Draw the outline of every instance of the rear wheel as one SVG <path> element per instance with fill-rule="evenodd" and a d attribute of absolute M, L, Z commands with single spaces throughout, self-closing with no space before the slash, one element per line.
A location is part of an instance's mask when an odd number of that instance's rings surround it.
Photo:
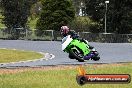
<path fill-rule="evenodd" d="M 81 50 L 77 47 L 73 47 L 72 49 L 71 47 L 71 52 L 70 52 L 75 58 L 77 60 L 80 62 L 84 62 L 83 56 L 84 56 Z"/>
<path fill-rule="evenodd" d="M 90 58 L 95 61 L 97 61 L 101 58 L 99 56 L 95 56 L 95 57 Z"/>
<path fill-rule="evenodd" d="M 99 54 L 97 51 L 92 51 L 95 56 L 91 58 L 92 60 L 97 61 L 100 59 Z"/>

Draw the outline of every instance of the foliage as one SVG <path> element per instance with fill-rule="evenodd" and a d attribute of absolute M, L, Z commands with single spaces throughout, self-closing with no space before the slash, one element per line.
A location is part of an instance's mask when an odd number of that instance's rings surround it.
<path fill-rule="evenodd" d="M 63 25 L 61 24 L 67 24 L 73 20 L 75 15 L 74 9 L 72 5 L 72 2 L 69 0 L 42 0 L 42 11 L 40 17 L 37 22 L 37 26 L 36 26 L 39 32 L 38 33 L 40 36 L 43 30 L 55 30 L 57 31 L 61 29 L 59 28 Z"/>
<path fill-rule="evenodd" d="M 2 20 L 2 23 L 6 25 L 5 26 L 8 28 L 8 32 L 12 34 L 12 39 L 17 39 L 19 38 L 20 30 L 18 29 L 14 29 L 17 28 L 26 28 L 27 26 L 27 24 L 26 24 L 28 20 L 28 16 L 30 15 L 30 11 L 32 4 L 36 2 L 36 0 L 16 0 L 18 1 L 14 0 L 1 0 L 2 14 L 4 16 Z"/>
<path fill-rule="evenodd" d="M 1 14 L 1 9 L 0 11 L 0 28 L 3 27 L 5 27 L 5 25 L 1 23 L 3 18 L 3 16 Z"/>
<path fill-rule="evenodd" d="M 96 22 L 95 22 L 92 20 L 87 16 L 77 16 L 74 20 L 74 21 L 69 24 L 69 25 L 71 29 L 76 31 L 79 32 L 84 32 L 82 31 L 88 32 L 97 33 L 101 31 L 99 28 L 100 24 L 99 24 Z"/>
<path fill-rule="evenodd" d="M 116 32 L 117 33 L 122 33 L 120 34 L 128 33 L 126 34 L 132 33 L 132 1 L 130 0 L 113 0 L 110 2 L 115 4 L 109 6 L 110 10 L 108 14 L 109 15 L 108 19 L 109 23 L 108 24 L 110 29 L 114 29 L 112 30 Z"/>
<path fill-rule="evenodd" d="M 33 30 L 36 28 L 36 23 L 38 19 L 39 18 L 35 18 L 33 19 L 29 19 L 28 22 L 29 27 Z"/>
<path fill-rule="evenodd" d="M 3 20 L 3 24 L 4 23 L 6 27 L 10 28 L 14 27 L 12 28 L 17 27 L 26 27 L 26 23 L 28 19 L 28 17 L 30 14 L 30 9 L 33 2 L 31 1 L 33 0 L 16 0 L 18 1 L 14 0 L 2 0 L 1 3 L 3 10 L 2 16 L 3 15 L 4 16 Z"/>
<path fill-rule="evenodd" d="M 86 0 L 72 0 L 73 2 L 73 3 L 75 10 L 77 16 L 79 16 L 80 11 L 80 7 L 83 8 L 85 8 L 85 4 L 84 6 L 81 6 L 81 3 L 83 3 L 84 5 L 85 1 Z M 85 13 L 85 12 L 84 11 L 84 13 Z"/>
<path fill-rule="evenodd" d="M 39 0 L 34 4 L 33 4 L 30 11 L 31 15 L 30 17 L 32 21 L 33 20 L 39 17 L 41 11 L 42 5 L 40 0 Z"/>
<path fill-rule="evenodd" d="M 89 27 L 89 31 L 92 33 L 98 33 L 102 32 L 102 29 L 100 28 L 101 26 L 102 25 L 96 22 L 92 22 Z"/>
<path fill-rule="evenodd" d="M 91 31 L 91 33 L 94 27 L 94 31 L 97 26 L 96 24 L 98 24 L 94 22 L 87 16 L 78 16 L 76 17 L 75 17 L 74 21 L 69 24 L 69 25 L 71 29 L 79 32 L 85 31 L 89 32 L 87 31 Z"/>
<path fill-rule="evenodd" d="M 107 13 L 107 26 L 108 32 L 122 33 L 130 33 L 132 30 L 132 6 L 131 8 L 132 3 L 131 0 L 110 0 L 110 3 L 106 5 L 108 5 L 108 9 L 106 15 Z M 104 28 L 104 15 L 106 11 L 106 7 L 105 0 L 87 0 L 85 1 L 86 3 L 86 8 L 87 6 L 86 10 L 88 15 L 89 16 L 95 21 L 102 25 L 102 26 L 99 27 L 102 29 Z"/>

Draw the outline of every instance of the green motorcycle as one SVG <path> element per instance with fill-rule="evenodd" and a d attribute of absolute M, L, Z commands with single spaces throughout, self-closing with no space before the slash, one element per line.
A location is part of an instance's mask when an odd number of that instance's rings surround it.
<path fill-rule="evenodd" d="M 69 35 L 65 37 L 62 39 L 62 50 L 65 52 L 69 53 L 69 58 L 71 59 L 75 59 L 79 61 L 80 62 L 84 62 L 86 60 L 93 59 L 91 60 L 98 61 L 100 59 L 99 54 L 94 48 L 90 48 L 90 46 L 88 44 L 87 40 L 86 40 L 83 42 L 78 39 L 74 39 Z"/>

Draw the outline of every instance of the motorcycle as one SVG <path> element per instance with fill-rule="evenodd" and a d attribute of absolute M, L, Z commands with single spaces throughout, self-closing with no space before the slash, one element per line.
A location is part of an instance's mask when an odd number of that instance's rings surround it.
<path fill-rule="evenodd" d="M 94 47 L 90 47 L 88 44 L 88 41 L 86 40 L 83 42 L 78 39 L 74 39 L 70 36 L 72 35 L 69 35 L 65 37 L 62 39 L 62 50 L 65 52 L 69 53 L 69 58 L 71 59 L 75 59 L 79 61 L 79 62 L 83 62 L 86 60 L 92 59 L 90 60 L 98 61 L 100 59 L 99 54 Z"/>

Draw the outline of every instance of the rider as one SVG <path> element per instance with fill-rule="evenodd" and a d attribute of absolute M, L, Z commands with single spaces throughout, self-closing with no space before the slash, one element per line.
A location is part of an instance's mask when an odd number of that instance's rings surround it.
<path fill-rule="evenodd" d="M 74 39 L 77 39 L 87 44 L 88 44 L 90 49 L 93 49 L 93 46 L 89 45 L 87 41 L 85 39 L 81 38 L 79 38 L 78 34 L 72 31 L 70 31 L 70 28 L 68 26 L 65 25 L 61 26 L 61 30 L 60 31 L 64 38 L 65 37 L 68 35 L 72 35 L 70 36 Z"/>
<path fill-rule="evenodd" d="M 77 35 L 78 34 L 72 31 L 70 31 L 70 28 L 68 26 L 64 25 L 62 26 L 60 31 L 64 38 L 65 37 L 68 35 L 71 35 L 73 39 L 76 38 L 80 37 Z"/>

